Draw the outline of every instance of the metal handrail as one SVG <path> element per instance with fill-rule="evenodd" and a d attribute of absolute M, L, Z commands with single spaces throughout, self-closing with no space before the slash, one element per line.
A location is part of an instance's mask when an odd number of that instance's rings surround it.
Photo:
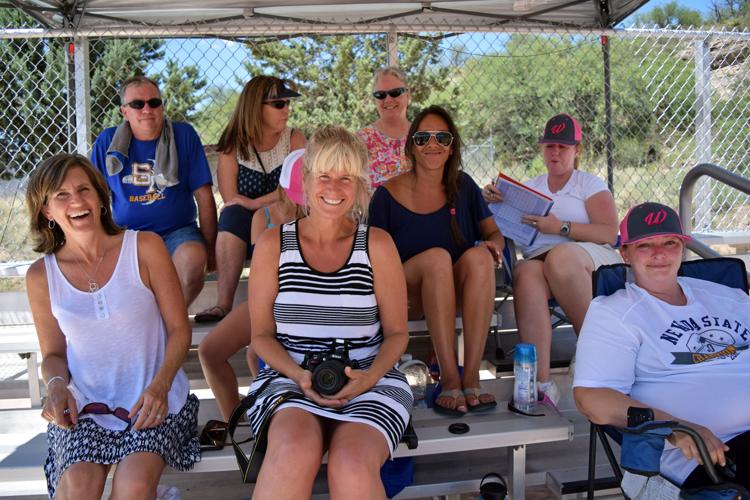
<path fill-rule="evenodd" d="M 690 170 L 685 176 L 680 187 L 679 204 L 679 214 L 686 234 L 692 234 L 692 212 L 693 190 L 698 180 L 702 177 L 707 176 L 750 195 L 750 180 L 711 163 L 701 163 Z M 704 258 L 717 257 L 721 255 L 699 240 L 694 239 L 687 244 L 687 248 Z"/>

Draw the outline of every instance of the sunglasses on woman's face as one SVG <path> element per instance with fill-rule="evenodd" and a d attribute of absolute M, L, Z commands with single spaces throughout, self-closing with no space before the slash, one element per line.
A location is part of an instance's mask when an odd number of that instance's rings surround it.
<path fill-rule="evenodd" d="M 138 110 L 143 109 L 147 104 L 150 108 L 155 109 L 161 107 L 164 101 L 160 98 L 152 98 L 147 100 L 136 99 L 129 102 L 124 105 Z"/>
<path fill-rule="evenodd" d="M 269 101 L 265 101 L 264 104 L 266 104 L 280 110 L 290 105 L 290 101 L 288 100 L 273 100 Z"/>
<path fill-rule="evenodd" d="M 97 402 L 86 404 L 79 413 L 79 415 L 87 414 L 106 415 L 110 414 L 128 424 L 128 425 L 125 431 L 129 430 L 131 426 L 131 421 L 128 410 L 121 407 L 116 407 L 115 409 L 111 409 L 107 404 Z"/>
<path fill-rule="evenodd" d="M 409 90 L 408 88 L 404 87 L 400 87 L 387 90 L 374 91 L 372 94 L 376 99 L 380 100 L 384 100 L 388 96 L 395 99 L 403 94 Z"/>
<path fill-rule="evenodd" d="M 454 137 L 450 132 L 442 131 L 418 131 L 412 137 L 413 141 L 416 146 L 421 147 L 427 145 L 431 137 L 434 137 L 439 146 L 448 147 L 452 144 Z"/>

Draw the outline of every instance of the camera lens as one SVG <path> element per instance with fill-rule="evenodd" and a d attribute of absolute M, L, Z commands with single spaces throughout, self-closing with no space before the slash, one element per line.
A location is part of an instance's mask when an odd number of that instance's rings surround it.
<path fill-rule="evenodd" d="M 336 393 L 345 385 L 347 378 L 344 372 L 345 364 L 337 360 L 327 360 L 320 364 L 313 372 L 313 388 L 319 393 L 323 395 L 331 395 Z"/>

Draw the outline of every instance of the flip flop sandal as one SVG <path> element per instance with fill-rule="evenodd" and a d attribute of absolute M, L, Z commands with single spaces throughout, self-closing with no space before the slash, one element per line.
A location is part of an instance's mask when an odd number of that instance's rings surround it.
<path fill-rule="evenodd" d="M 196 323 L 201 323 L 218 322 L 222 320 L 229 312 L 219 306 L 214 306 L 195 315 L 194 319 Z"/>
<path fill-rule="evenodd" d="M 443 397 L 452 397 L 457 402 L 458 397 L 462 397 L 462 392 L 458 389 L 454 389 L 452 390 L 442 390 L 433 404 L 433 408 L 436 413 L 446 416 L 453 417 L 461 417 L 466 415 L 466 411 L 461 411 L 455 408 L 451 408 L 437 404 L 437 400 Z M 465 401 L 463 406 L 468 407 Z"/>
<path fill-rule="evenodd" d="M 466 398 L 466 402 L 467 408 L 469 412 L 480 412 L 487 411 L 493 409 L 497 407 L 497 401 L 491 401 L 481 402 L 480 395 L 482 395 L 481 388 L 464 388 L 463 391 L 464 397 Z M 476 405 L 470 405 L 468 401 L 468 397 L 472 397 L 476 399 L 477 403 Z"/>

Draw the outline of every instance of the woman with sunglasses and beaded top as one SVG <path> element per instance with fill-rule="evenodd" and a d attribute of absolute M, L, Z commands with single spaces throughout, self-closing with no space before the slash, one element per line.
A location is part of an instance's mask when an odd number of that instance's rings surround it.
<path fill-rule="evenodd" d="M 41 415 L 50 421 L 47 433 L 49 453 L 44 467 L 50 496 L 60 498 L 101 497 L 110 466 L 117 463 L 111 494 L 116 498 L 153 498 L 165 464 L 182 471 L 190 469 L 201 456 L 195 433 L 199 400 L 189 393 L 189 383 L 181 367 L 190 344 L 190 328 L 178 278 L 163 241 L 153 232 L 122 231 L 113 221 L 106 181 L 84 156 L 63 153 L 47 160 L 33 171 L 26 194 L 36 251 L 46 255 L 31 266 L 27 274 L 27 291 L 43 358 L 42 373 L 47 385 L 47 398 Z"/>
<path fill-rule="evenodd" d="M 491 319 L 495 289 L 494 266 L 500 263 L 504 240 L 474 181 L 461 170 L 461 143 L 458 131 L 449 113 L 441 107 L 432 106 L 421 111 L 412 123 L 407 136 L 406 153 L 414 166 L 413 170 L 393 178 L 376 190 L 370 206 L 371 223 L 388 231 L 396 242 L 407 280 L 410 318 L 426 318 L 440 367 L 442 391 L 433 405 L 436 411 L 453 416 L 496 407 L 493 395 L 480 392 L 479 368 Z M 462 315 L 465 338 L 464 371 L 460 378 L 455 351 L 455 319 L 457 310 Z"/>
<path fill-rule="evenodd" d="M 195 315 L 196 322 L 212 322 L 221 320 L 232 308 L 235 293 L 244 262 L 251 252 L 250 239 L 252 215 L 257 210 L 275 202 L 282 162 L 289 152 L 304 147 L 305 139 L 301 131 L 287 127 L 290 109 L 290 99 L 300 96 L 291 83 L 272 76 L 259 75 L 251 79 L 243 89 L 229 123 L 222 134 L 217 147 L 220 152 L 218 167 L 218 185 L 224 204 L 220 214 L 216 247 L 217 304 Z"/>
<path fill-rule="evenodd" d="M 410 95 L 404 72 L 394 67 L 386 67 L 377 70 L 374 74 L 372 94 L 374 98 L 379 118 L 374 123 L 363 128 L 356 133 L 364 142 L 368 150 L 370 175 L 372 187 L 376 188 L 391 177 L 407 171 L 411 168 L 411 164 L 404 152 L 409 122 L 406 116 Z"/>

